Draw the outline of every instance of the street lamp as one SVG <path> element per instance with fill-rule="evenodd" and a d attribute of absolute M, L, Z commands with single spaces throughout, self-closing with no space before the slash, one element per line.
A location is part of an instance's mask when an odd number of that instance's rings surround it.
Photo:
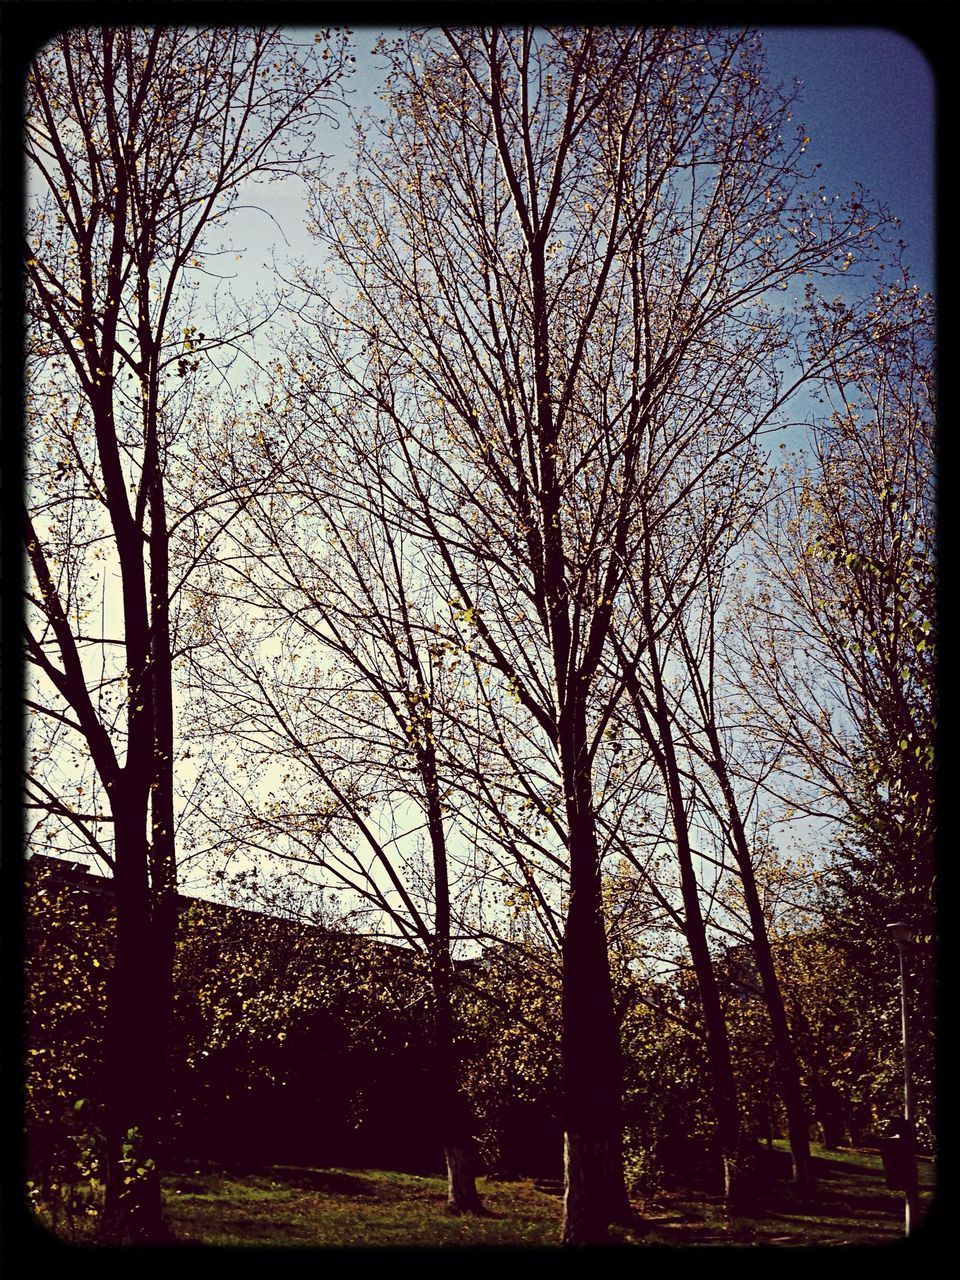
<path fill-rule="evenodd" d="M 915 934 L 912 926 L 899 920 L 886 926 L 892 940 L 898 948 L 899 958 L 904 1079 L 904 1118 L 907 1171 L 905 1191 L 905 1234 L 909 1236 L 919 1220 L 919 1198 L 914 1149 L 914 1118 L 915 1114 L 911 1062 L 911 1047 L 907 988 L 906 947 L 915 941 Z"/>

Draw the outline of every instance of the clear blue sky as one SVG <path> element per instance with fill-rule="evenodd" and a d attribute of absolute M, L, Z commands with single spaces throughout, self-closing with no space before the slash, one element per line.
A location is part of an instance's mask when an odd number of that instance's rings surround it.
<path fill-rule="evenodd" d="M 902 220 L 901 235 L 909 247 L 906 257 L 922 289 L 935 290 L 935 80 L 923 54 L 913 43 L 892 30 L 855 27 L 816 27 L 804 28 L 762 27 L 771 77 L 789 83 L 796 78 L 804 83 L 797 115 L 811 137 L 809 156 L 823 165 L 818 178 L 832 190 L 846 196 L 859 180 Z"/>

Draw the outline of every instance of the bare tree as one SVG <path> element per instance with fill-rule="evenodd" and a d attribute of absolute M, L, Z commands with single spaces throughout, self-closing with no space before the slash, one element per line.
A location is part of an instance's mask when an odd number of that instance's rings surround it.
<path fill-rule="evenodd" d="M 701 429 L 716 374 L 725 388 L 777 381 L 797 329 L 771 296 L 860 258 L 878 221 L 862 201 L 849 208 L 804 193 L 806 138 L 790 124 L 790 103 L 765 82 L 757 39 L 747 34 L 635 29 L 526 30 L 447 31 L 442 39 L 415 33 L 391 46 L 390 116 L 379 139 L 360 131 L 358 179 L 321 204 L 321 224 L 353 299 L 341 312 L 341 342 L 323 316 L 321 361 L 366 404 L 370 429 L 392 437 L 388 469 L 410 526 L 445 567 L 447 591 L 471 626 L 491 677 L 512 693 L 554 761 L 560 785 L 565 863 L 563 1041 L 566 1147 L 565 1243 L 604 1239 L 609 1222 L 628 1213 L 620 1160 L 620 1051 L 610 988 L 594 773 L 595 759 L 622 687 L 605 676 L 614 616 L 630 606 L 623 584 L 644 539 L 637 498 L 667 479 Z M 716 467 L 744 436 L 718 429 L 700 464 Z"/>
<path fill-rule="evenodd" d="M 468 1106 L 460 1088 L 455 1001 L 457 867 L 449 845 L 457 840 L 457 785 L 442 769 L 443 738 L 463 686 L 434 623 L 435 601 L 420 557 L 387 498 L 376 453 L 353 454 L 350 436 L 331 434 L 332 408 L 317 394 L 301 405 L 283 395 L 284 370 L 263 410 L 270 425 L 244 468 L 250 475 L 278 470 L 276 482 L 250 500 L 224 540 L 221 564 L 230 566 L 213 584 L 208 616 L 217 618 L 218 655 L 199 666 L 193 711 L 197 721 L 223 743 L 223 783 L 211 821 L 243 858 L 275 857 L 343 892 L 369 931 L 386 928 L 427 960 L 435 1111 L 428 1121 L 438 1131 L 448 1170 L 448 1205 L 452 1211 L 482 1213 Z M 353 480 L 344 493 L 340 483 L 348 473 Z"/>
<path fill-rule="evenodd" d="M 235 331 L 200 332 L 198 282 L 216 270 L 217 238 L 213 233 L 251 180 L 300 170 L 312 151 L 297 127 L 324 114 L 344 67 L 344 40 L 323 36 L 305 51 L 275 31 L 126 27 L 69 29 L 38 53 L 30 69 L 26 133 L 29 209 L 25 254 L 29 306 L 28 491 L 23 517 L 29 564 L 26 651 L 32 670 L 29 699 L 33 722 L 28 759 L 28 795 L 59 849 L 61 831 L 70 831 L 113 872 L 118 937 L 111 980 L 105 1055 L 108 1085 L 106 1198 L 101 1229 L 104 1240 L 147 1240 L 162 1235 L 157 1157 L 164 1105 L 164 1056 L 176 916 L 174 664 L 177 651 L 176 609 L 183 578 L 217 525 L 196 520 L 199 443 L 191 396 L 201 360 L 239 340 Z"/>
<path fill-rule="evenodd" d="M 831 816 L 893 850 L 909 831 L 916 862 L 900 869 L 902 906 L 930 926 L 933 829 L 933 738 L 935 723 L 936 585 L 934 463 L 936 417 L 931 304 L 906 282 L 883 283 L 870 303 L 871 344 L 834 354 L 823 382 L 828 408 L 812 427 L 812 460 L 789 471 L 760 546 L 765 571 L 747 604 L 752 626 L 742 631 L 738 656 L 751 678 L 742 685 L 757 728 L 785 751 L 782 790 L 792 803 L 816 815 Z M 825 345 L 832 330 L 850 327 L 849 307 L 839 300 L 818 312 L 815 339 Z"/>

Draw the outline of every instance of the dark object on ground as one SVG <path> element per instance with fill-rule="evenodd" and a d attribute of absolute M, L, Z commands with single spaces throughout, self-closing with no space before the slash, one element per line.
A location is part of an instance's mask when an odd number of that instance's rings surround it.
<path fill-rule="evenodd" d="M 913 1155 L 913 1146 L 907 1121 L 899 1117 L 888 1124 L 880 1140 L 880 1151 L 887 1188 L 908 1193 L 916 1188 L 916 1170 Z"/>

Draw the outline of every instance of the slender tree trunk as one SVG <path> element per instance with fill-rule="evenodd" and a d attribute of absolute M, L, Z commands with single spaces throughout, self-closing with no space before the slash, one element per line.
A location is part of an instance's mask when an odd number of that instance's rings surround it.
<path fill-rule="evenodd" d="M 150 898 L 156 981 L 155 1014 L 165 1059 L 170 1034 L 173 1005 L 173 975 L 178 921 L 176 848 L 174 818 L 174 731 L 172 645 L 169 615 L 169 539 L 162 474 L 157 460 L 150 495 L 150 580 L 151 602 L 150 659 L 153 708 L 152 784 L 150 800 L 151 822 L 149 857 Z M 163 1070 L 157 1085 L 157 1102 L 160 1121 L 158 1144 L 166 1142 L 171 1103 L 169 1071 Z"/>
<path fill-rule="evenodd" d="M 433 1065 L 435 1085 L 435 1099 L 448 1179 L 447 1205 L 450 1212 L 481 1214 L 485 1211 L 476 1186 L 476 1162 L 473 1139 L 470 1130 L 470 1110 L 457 1085 L 458 1064 L 453 1022 L 449 948 L 441 945 L 435 948 L 433 971 L 434 1024 Z"/>
<path fill-rule="evenodd" d="M 485 1210 L 476 1187 L 476 1155 L 470 1127 L 470 1110 L 456 1083 L 457 1059 L 450 1018 L 438 1016 L 437 1041 L 435 1048 L 435 1059 L 437 1074 L 437 1104 L 440 1113 L 443 1145 L 448 1184 L 447 1207 L 453 1213 L 485 1214 Z"/>
<path fill-rule="evenodd" d="M 653 716 L 658 736 L 654 737 L 643 709 L 643 695 L 634 671 L 626 670 L 627 684 L 646 737 L 656 757 L 666 786 L 679 868 L 685 932 L 700 995 L 717 1130 L 723 1173 L 724 1197 L 728 1213 L 740 1212 L 750 1201 L 746 1163 L 746 1138 L 742 1125 L 725 1018 L 709 950 L 694 866 L 682 785 L 656 645 L 651 638 L 656 634 L 646 595 L 644 610 L 654 694 Z"/>
<path fill-rule="evenodd" d="M 104 1243 L 148 1243 L 170 1239 L 163 1220 L 160 1181 L 160 1155 L 169 1107 L 168 1043 L 173 994 L 173 963 L 177 920 L 173 788 L 173 712 L 168 605 L 168 546 L 162 482 L 155 449 L 150 464 L 156 473 L 149 479 L 150 528 L 150 606 L 129 613 L 127 647 L 141 677 L 131 681 L 128 760 L 120 780 L 110 789 L 116 836 L 115 861 L 116 946 L 105 1046 L 108 1094 L 106 1190 L 99 1234 Z M 142 561 L 129 566 L 128 577 L 135 581 L 142 572 Z"/>
<path fill-rule="evenodd" d="M 105 1129 L 106 1149 L 105 1201 L 98 1231 L 103 1243 L 145 1243 L 164 1238 L 158 1163 L 160 1091 L 164 1084 L 166 1044 L 163 996 L 165 989 L 157 944 L 157 924 L 153 908 L 147 829 L 154 781 L 154 690 L 148 605 L 145 588 L 142 543 L 131 535 L 126 508 L 116 500 L 112 509 L 120 555 L 124 597 L 125 650 L 129 675 L 126 765 L 107 784 L 114 824 L 115 955 L 109 990 L 103 1062 L 107 1084 Z M 110 442 L 115 438 L 105 429 L 101 434 Z"/>
<path fill-rule="evenodd" d="M 794 1185 L 803 1193 L 812 1193 L 816 1187 L 809 1141 L 809 1119 L 803 1097 L 801 1074 L 791 1035 L 768 936 L 765 917 L 760 899 L 743 825 L 720 756 L 716 754 L 715 758 L 726 798 L 738 867 L 751 926 L 754 953 L 770 1020 L 778 1073 L 786 1112 L 792 1159 Z M 710 736 L 716 753 L 720 751 L 715 728 Z"/>
<path fill-rule="evenodd" d="M 738 1213 L 748 1204 L 750 1196 L 748 1175 L 745 1165 L 745 1142 L 725 1020 L 713 965 L 708 946 L 686 824 L 681 805 L 681 816 L 675 823 L 684 913 L 684 927 L 700 995 L 714 1108 L 722 1166 L 725 1204 L 729 1213 Z"/>
<path fill-rule="evenodd" d="M 809 1120 L 803 1096 L 801 1074 L 770 945 L 766 918 L 760 898 L 748 840 L 727 765 L 713 711 L 712 695 L 702 681 L 699 664 L 695 660 L 685 636 L 680 636 L 689 673 L 696 686 L 710 751 L 707 761 L 720 784 L 728 819 L 730 835 L 751 927 L 752 947 L 770 1020 L 778 1075 L 787 1116 L 795 1185 L 804 1193 L 813 1192 L 815 1185 L 809 1142 Z"/>
<path fill-rule="evenodd" d="M 469 1122 L 469 1107 L 458 1086 L 459 1060 L 456 1043 L 452 997 L 453 978 L 450 939 L 450 903 L 448 869 L 435 749 L 432 744 L 433 722 L 428 706 L 424 723 L 425 743 L 419 761 L 426 792 L 428 825 L 433 856 L 435 906 L 434 931 L 431 941 L 431 971 L 434 1010 L 433 1053 L 436 1095 L 448 1180 L 448 1208 L 451 1212 L 481 1214 L 485 1211 L 476 1187 L 476 1162 Z"/>
<path fill-rule="evenodd" d="M 579 653 L 571 617 L 562 529 L 564 522 L 557 469 L 558 439 L 552 401 L 545 255 L 542 238 L 530 243 L 534 339 L 534 380 L 537 396 L 537 439 L 541 477 L 542 565 L 541 587 L 558 696 L 557 744 L 563 781 L 568 834 L 569 896 L 562 949 L 562 1037 L 565 1191 L 561 1242 L 567 1246 L 605 1242 L 610 1223 L 630 1221 L 632 1214 L 623 1179 L 622 1142 L 622 1060 L 611 985 L 586 724 L 586 700 L 609 624 L 594 627 L 586 652 Z"/>
<path fill-rule="evenodd" d="M 706 936 L 692 864 L 681 866 L 682 893 L 685 910 L 685 928 L 700 995 L 723 1175 L 724 1199 L 728 1213 L 739 1213 L 749 1206 L 751 1192 L 746 1150 L 747 1137 L 743 1129 L 732 1066 L 727 1029 Z"/>

